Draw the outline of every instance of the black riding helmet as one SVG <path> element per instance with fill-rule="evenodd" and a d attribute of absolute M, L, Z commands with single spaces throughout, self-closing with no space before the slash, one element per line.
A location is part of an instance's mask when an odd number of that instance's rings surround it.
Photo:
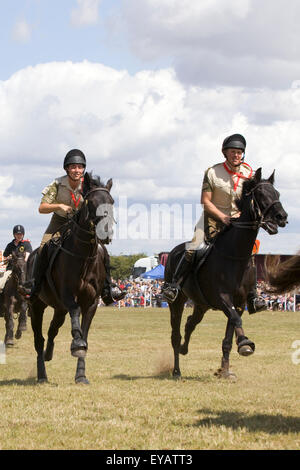
<path fill-rule="evenodd" d="M 71 149 L 66 155 L 64 159 L 63 167 L 66 171 L 68 165 L 73 164 L 82 164 L 84 167 L 85 169 L 86 165 L 86 159 L 84 154 L 81 150 L 75 149 Z"/>
<path fill-rule="evenodd" d="M 244 153 L 245 152 L 246 146 L 246 141 L 244 137 L 240 134 L 233 134 L 233 135 L 226 137 L 223 142 L 222 147 L 222 151 L 223 151 L 229 148 L 241 149 Z"/>
<path fill-rule="evenodd" d="M 15 227 L 14 225 L 13 231 L 13 235 L 16 234 L 20 234 L 24 235 L 25 233 L 24 227 L 21 225 L 16 225 Z"/>

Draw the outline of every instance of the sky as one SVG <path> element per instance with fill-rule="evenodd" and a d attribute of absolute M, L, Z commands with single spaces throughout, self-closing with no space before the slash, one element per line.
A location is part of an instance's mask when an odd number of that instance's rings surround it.
<path fill-rule="evenodd" d="M 115 200 L 115 237 L 109 248 L 110 254 L 155 253 L 169 250 L 179 243 L 191 239 L 194 226 L 202 210 L 199 202 L 204 171 L 209 167 L 224 160 L 221 150 L 223 138 L 234 133 L 242 133 L 247 141 L 246 160 L 255 170 L 261 166 L 265 179 L 275 170 L 275 186 L 279 190 L 281 201 L 289 216 L 289 224 L 272 237 L 262 230 L 259 234 L 261 253 L 295 254 L 300 248 L 299 178 L 300 170 L 300 39 L 298 23 L 300 4 L 298 0 L 200 0 L 0 0 L 0 124 L 1 162 L 0 185 L 0 248 L 4 249 L 12 237 L 13 225 L 23 224 L 34 249 L 38 246 L 51 217 L 37 213 L 42 189 L 65 172 L 62 167 L 64 157 L 71 148 L 79 148 L 86 154 L 88 171 L 101 176 L 104 181 L 113 178 L 112 194 Z"/>

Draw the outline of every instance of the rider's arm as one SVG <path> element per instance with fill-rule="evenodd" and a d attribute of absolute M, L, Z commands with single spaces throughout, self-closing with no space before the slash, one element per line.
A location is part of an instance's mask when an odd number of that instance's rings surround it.
<path fill-rule="evenodd" d="M 202 191 L 201 200 L 201 204 L 203 204 L 204 210 L 212 217 L 216 219 L 221 221 L 223 224 L 228 225 L 230 224 L 230 216 L 227 215 L 222 212 L 214 205 L 212 201 L 212 197 L 213 193 L 209 191 Z"/>
<path fill-rule="evenodd" d="M 39 207 L 38 209 L 40 214 L 48 214 L 58 210 L 58 209 L 62 210 L 67 213 L 71 212 L 72 210 L 71 206 L 66 205 L 61 203 L 53 203 L 41 202 Z"/>
<path fill-rule="evenodd" d="M 38 209 L 40 214 L 48 214 L 54 212 L 58 210 L 62 210 L 63 212 L 68 213 L 72 211 L 72 209 L 70 206 L 57 202 L 56 199 L 58 191 L 58 185 L 56 180 L 55 180 L 42 191 L 43 197 L 42 197 L 40 205 Z"/>

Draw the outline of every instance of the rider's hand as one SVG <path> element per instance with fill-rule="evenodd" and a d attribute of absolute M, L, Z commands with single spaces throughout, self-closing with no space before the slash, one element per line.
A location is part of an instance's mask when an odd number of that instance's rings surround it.
<path fill-rule="evenodd" d="M 220 218 L 220 219 L 223 224 L 228 226 L 229 224 L 230 226 L 230 218 L 231 220 L 230 216 L 223 214 Z"/>
<path fill-rule="evenodd" d="M 60 204 L 60 209 L 64 211 L 66 214 L 67 212 L 67 214 L 72 212 L 72 207 L 64 204 Z"/>

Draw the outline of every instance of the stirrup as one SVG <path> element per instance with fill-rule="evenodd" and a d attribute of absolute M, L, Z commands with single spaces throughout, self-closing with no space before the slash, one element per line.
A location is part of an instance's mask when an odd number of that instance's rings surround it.
<path fill-rule="evenodd" d="M 128 291 L 122 291 L 115 283 L 111 285 L 104 288 L 101 294 L 101 297 L 106 306 L 113 304 L 114 302 L 122 300 L 126 295 Z"/>
<path fill-rule="evenodd" d="M 254 297 L 249 300 L 247 300 L 247 306 L 249 314 L 253 314 L 257 312 L 265 310 L 267 307 L 267 305 L 265 301 L 262 297 Z"/>
<path fill-rule="evenodd" d="M 162 288 L 162 292 L 163 300 L 164 298 L 167 302 L 172 303 L 176 300 L 177 296 L 178 296 L 179 290 L 178 286 L 174 285 L 168 285 Z"/>

